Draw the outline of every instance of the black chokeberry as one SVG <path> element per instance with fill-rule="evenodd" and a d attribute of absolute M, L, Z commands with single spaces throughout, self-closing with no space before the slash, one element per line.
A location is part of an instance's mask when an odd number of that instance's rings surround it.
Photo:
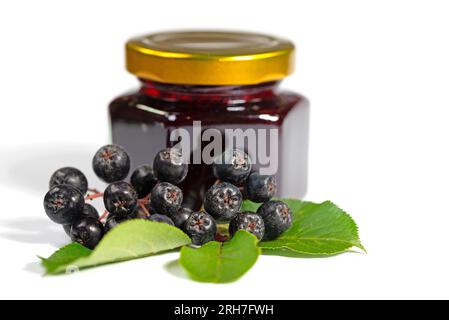
<path fill-rule="evenodd" d="M 257 203 L 261 203 L 266 202 L 272 199 L 275 195 L 277 191 L 277 187 L 276 180 L 274 176 L 261 175 L 257 172 L 251 173 L 246 182 L 245 189 L 246 195 L 248 198 L 250 200 Z"/>
<path fill-rule="evenodd" d="M 256 212 L 263 218 L 265 225 L 265 235 L 264 240 L 272 240 L 276 238 L 289 228 L 292 224 L 292 213 L 289 207 L 284 202 L 278 201 L 270 201 L 263 204 Z"/>
<path fill-rule="evenodd" d="M 44 209 L 48 216 L 53 222 L 64 225 L 75 223 L 80 218 L 85 203 L 83 196 L 79 190 L 69 185 L 61 185 L 52 188 L 45 196 L 44 201 Z"/>
<path fill-rule="evenodd" d="M 106 145 L 98 150 L 94 157 L 92 162 L 94 171 L 99 178 L 108 183 L 110 183 L 122 180 L 126 178 L 130 170 L 130 158 L 126 151 L 122 147 L 115 145 Z"/>
<path fill-rule="evenodd" d="M 247 154 L 241 150 L 237 149 L 230 149 L 226 151 L 214 161 L 213 167 L 213 171 L 216 178 L 222 181 L 228 182 L 239 186 L 243 184 L 251 172 L 252 165 L 251 160 Z"/>
<path fill-rule="evenodd" d="M 167 182 L 171 183 L 176 185 L 182 182 L 186 177 L 188 173 L 188 165 L 184 159 L 181 150 L 174 148 L 170 148 L 159 151 L 156 156 L 153 163 L 154 172 L 156 176 L 160 181 Z"/>
<path fill-rule="evenodd" d="M 170 216 L 176 213 L 179 209 L 183 201 L 183 195 L 182 190 L 178 187 L 172 184 L 166 182 L 162 182 L 157 184 L 152 191 L 150 195 L 150 200 L 152 209 L 154 213 L 158 214 L 162 214 Z"/>
<path fill-rule="evenodd" d="M 205 196 L 204 203 L 205 211 L 211 215 L 216 219 L 220 221 L 229 221 L 239 212 L 242 202 L 242 195 L 238 187 L 226 182 L 222 182 L 214 185 L 208 190 Z"/>
<path fill-rule="evenodd" d="M 124 217 L 110 216 L 106 221 L 104 228 L 105 233 L 107 233 L 118 225 L 126 221 L 128 221 L 132 219 L 132 217 L 126 216 L 128 217 Z"/>
<path fill-rule="evenodd" d="M 189 235 L 192 240 L 193 244 L 198 246 L 214 240 L 217 232 L 217 227 L 216 222 L 212 216 L 205 212 L 195 212 L 190 215 L 184 226 L 184 231 Z"/>
<path fill-rule="evenodd" d="M 85 216 L 91 217 L 97 219 L 100 217 L 98 212 L 95 207 L 94 208 L 91 204 L 85 203 L 84 207 L 83 208 L 82 215 Z"/>
<path fill-rule="evenodd" d="M 104 205 L 111 215 L 122 217 L 128 216 L 133 214 L 137 208 L 138 204 L 138 197 L 137 193 L 134 189 L 129 183 L 122 181 L 118 182 L 114 182 L 108 186 L 104 193 Z"/>
<path fill-rule="evenodd" d="M 93 250 L 102 238 L 104 234 L 104 228 L 102 223 L 97 219 L 89 217 L 85 217 L 80 220 L 73 225 L 72 225 L 70 234 L 72 241 L 77 242 L 86 247 Z"/>
<path fill-rule="evenodd" d="M 133 173 L 131 177 L 131 183 L 134 188 L 138 194 L 139 199 L 146 197 L 152 190 L 157 183 L 157 179 L 154 174 L 153 169 L 150 165 L 142 165 L 137 168 Z"/>
<path fill-rule="evenodd" d="M 79 170 L 75 168 L 71 167 L 66 167 L 60 169 L 53 173 L 51 177 L 49 185 L 50 185 L 50 189 L 56 186 L 63 185 L 69 185 L 76 188 L 84 195 L 88 190 L 88 182 L 86 176 Z"/>
<path fill-rule="evenodd" d="M 264 221 L 261 216 L 255 213 L 249 212 L 241 212 L 236 215 L 231 221 L 229 226 L 229 230 L 231 237 L 239 230 L 244 230 L 251 233 L 256 236 L 259 240 L 263 239 L 265 231 Z"/>
<path fill-rule="evenodd" d="M 148 219 L 148 220 L 156 222 L 165 223 L 174 226 L 174 222 L 168 216 L 159 214 L 152 214 Z"/>
<path fill-rule="evenodd" d="M 91 205 L 87 203 L 85 203 L 80 218 L 81 219 L 85 217 L 90 217 L 98 220 L 99 219 L 99 215 L 97 210 Z M 71 225 L 64 225 L 63 227 L 66 233 L 70 236 Z"/>
<path fill-rule="evenodd" d="M 185 223 L 190 216 L 193 212 L 192 210 L 188 208 L 182 207 L 175 213 L 171 215 L 170 216 L 176 227 L 182 229 Z"/>

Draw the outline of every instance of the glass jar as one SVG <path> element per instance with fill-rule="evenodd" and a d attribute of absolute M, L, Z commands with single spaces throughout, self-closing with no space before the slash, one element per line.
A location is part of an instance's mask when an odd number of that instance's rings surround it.
<path fill-rule="evenodd" d="M 201 32 L 196 31 L 154 34 L 130 40 L 127 45 L 127 69 L 140 79 L 140 89 L 116 98 L 109 106 L 113 143 L 126 147 L 132 158 L 134 167 L 151 162 L 157 152 L 165 147 L 172 147 L 188 140 L 188 144 L 183 144 L 183 151 L 188 148 L 190 164 L 188 176 L 181 186 L 184 192 L 185 205 L 194 209 L 200 209 L 205 191 L 217 180 L 213 175 L 210 161 L 205 155 L 218 156 L 219 152 L 211 147 L 213 141 L 224 150 L 236 147 L 243 149 L 250 155 L 254 170 L 260 170 L 261 174 L 276 174 L 278 185 L 278 196 L 300 198 L 305 195 L 307 183 L 307 165 L 309 102 L 304 96 L 279 89 L 279 82 L 293 71 L 294 46 L 291 42 L 269 36 L 251 33 Z"/>

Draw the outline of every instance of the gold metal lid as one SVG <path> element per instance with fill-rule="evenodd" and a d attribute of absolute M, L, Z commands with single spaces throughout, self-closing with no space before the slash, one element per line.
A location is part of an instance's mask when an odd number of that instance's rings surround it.
<path fill-rule="evenodd" d="M 294 45 L 289 41 L 266 35 L 252 33 L 207 31 L 190 31 L 186 32 L 176 32 L 158 33 L 132 39 L 126 45 L 128 71 L 141 78 L 165 83 L 203 85 L 246 85 L 278 80 L 285 77 L 293 72 L 294 56 Z"/>

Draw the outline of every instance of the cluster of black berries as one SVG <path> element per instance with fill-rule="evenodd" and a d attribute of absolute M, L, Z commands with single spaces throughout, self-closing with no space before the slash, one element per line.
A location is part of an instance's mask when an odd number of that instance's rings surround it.
<path fill-rule="evenodd" d="M 215 160 L 213 167 L 214 174 L 219 182 L 211 187 L 207 192 L 204 201 L 204 210 L 219 222 L 229 222 L 229 232 L 232 237 L 239 230 L 245 230 L 253 234 L 260 240 L 271 240 L 276 238 L 290 227 L 292 222 L 292 217 L 291 210 L 284 202 L 270 200 L 275 196 L 277 189 L 275 177 L 261 175 L 257 172 L 253 172 L 250 158 L 246 153 L 237 149 L 232 150 L 228 150 Z M 243 197 L 257 203 L 263 203 L 256 212 L 240 212 Z"/>
<path fill-rule="evenodd" d="M 156 156 L 152 165 L 142 165 L 133 172 L 130 183 L 124 182 L 130 171 L 130 157 L 124 149 L 116 145 L 107 145 L 98 150 L 93 159 L 93 169 L 98 177 L 109 184 L 104 193 L 88 189 L 88 182 L 84 174 L 75 168 L 62 168 L 55 172 L 50 180 L 50 190 L 45 196 L 44 207 L 49 218 L 56 223 L 63 225 L 64 229 L 71 239 L 89 248 L 94 248 L 106 233 L 119 224 L 130 219 L 147 219 L 172 225 L 181 229 L 191 237 L 193 245 L 201 245 L 217 238 L 217 222 L 229 223 L 229 232 L 232 237 L 237 230 L 243 229 L 264 240 L 274 239 L 291 226 L 291 211 L 284 202 L 270 200 L 276 194 L 276 183 L 274 177 L 261 175 L 252 171 L 251 162 L 247 154 L 239 150 L 228 150 L 219 157 L 213 165 L 214 173 L 218 180 L 207 192 L 204 201 L 204 210 L 196 212 L 182 206 L 183 200 L 183 192 L 177 185 L 184 181 L 188 172 L 188 166 L 180 150 L 174 148 L 161 150 Z M 243 199 L 242 191 L 248 199 L 262 204 L 257 213 L 240 211 Z M 103 197 L 106 212 L 100 217 L 96 209 L 84 201 L 93 199 Z"/>

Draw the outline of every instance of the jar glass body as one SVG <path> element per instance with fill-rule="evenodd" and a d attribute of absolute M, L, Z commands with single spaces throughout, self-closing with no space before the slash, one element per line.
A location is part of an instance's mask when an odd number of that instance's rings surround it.
<path fill-rule="evenodd" d="M 280 90 L 276 81 L 257 85 L 237 86 L 197 86 L 165 84 L 142 80 L 140 89 L 121 96 L 112 101 L 109 108 L 113 143 L 123 146 L 131 155 L 134 168 L 142 164 L 151 164 L 156 153 L 164 148 L 173 146 L 178 142 L 172 141 L 171 134 L 180 128 L 190 133 L 192 141 L 192 157 L 188 176 L 181 186 L 184 192 L 184 205 L 193 209 L 200 209 L 205 192 L 210 186 L 216 182 L 211 165 L 194 159 L 200 152 L 194 156 L 195 148 L 204 151 L 213 139 L 209 136 L 205 137 L 204 133 L 209 129 L 216 129 L 223 134 L 223 147 L 227 148 L 229 137 L 228 131 L 232 133 L 230 140 L 241 139 L 245 143 L 244 148 L 251 155 L 254 170 L 272 166 L 269 171 L 274 169 L 278 184 L 278 196 L 285 197 L 301 198 L 305 195 L 307 184 L 307 174 L 309 110 L 308 100 L 304 96 L 294 93 Z M 264 145 L 270 144 L 269 148 L 259 148 Z"/>

